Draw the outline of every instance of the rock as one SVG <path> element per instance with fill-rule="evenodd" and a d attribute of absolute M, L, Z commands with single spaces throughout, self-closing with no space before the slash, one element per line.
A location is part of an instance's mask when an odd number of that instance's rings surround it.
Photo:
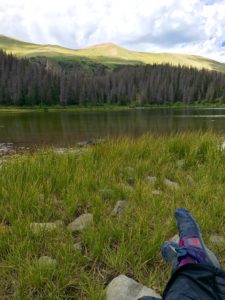
<path fill-rule="evenodd" d="M 165 185 L 172 189 L 177 190 L 179 188 L 179 184 L 170 180 L 166 178 L 164 180 Z"/>
<path fill-rule="evenodd" d="M 77 146 L 83 148 L 81 147 L 85 147 L 91 145 L 95 145 L 95 142 L 92 140 L 86 140 L 88 141 L 84 141 L 77 143 Z"/>
<path fill-rule="evenodd" d="M 133 167 L 127 166 L 129 167 L 125 167 L 124 170 L 126 173 L 134 173 L 135 169 Z"/>
<path fill-rule="evenodd" d="M 195 182 L 194 181 L 193 179 L 189 174 L 186 178 L 187 182 L 189 186 L 193 186 Z"/>
<path fill-rule="evenodd" d="M 78 242 L 74 244 L 73 243 L 73 247 L 75 251 L 82 251 L 82 243 L 80 242 Z"/>
<path fill-rule="evenodd" d="M 153 290 L 142 285 L 130 278 L 124 275 L 120 275 L 112 280 L 110 283 L 107 288 L 106 295 L 107 300 L 136 300 L 142 297 L 147 296 L 155 297 L 159 299 L 161 299 L 161 297 Z"/>
<path fill-rule="evenodd" d="M 0 155 L 4 155 L 14 153 L 13 144 L 11 143 L 0 143 Z"/>
<path fill-rule="evenodd" d="M 38 263 L 42 266 L 51 267 L 55 267 L 57 262 L 56 259 L 52 259 L 52 258 L 47 256 L 43 256 L 39 258 Z"/>
<path fill-rule="evenodd" d="M 175 235 L 171 238 L 168 240 L 171 242 L 177 243 L 178 245 L 179 241 L 179 235 L 177 234 Z"/>
<path fill-rule="evenodd" d="M 121 201 L 117 201 L 116 205 L 113 210 L 112 213 L 113 216 L 121 215 L 128 206 L 129 205 L 128 201 L 124 200 L 119 200 Z"/>
<path fill-rule="evenodd" d="M 69 154 L 80 154 L 84 151 L 82 149 L 72 148 L 56 148 L 52 151 L 54 151 L 54 153 L 60 155 L 67 154 L 71 153 Z"/>
<path fill-rule="evenodd" d="M 221 150 L 225 150 L 225 142 L 223 142 L 221 146 Z"/>
<path fill-rule="evenodd" d="M 223 236 L 218 235 L 214 234 L 216 235 L 211 235 L 210 237 L 210 241 L 212 244 L 219 245 L 224 244 L 225 240 Z"/>
<path fill-rule="evenodd" d="M 176 164 L 178 168 L 182 168 L 185 164 L 185 160 L 179 160 L 175 162 L 177 163 Z"/>
<path fill-rule="evenodd" d="M 162 194 L 163 193 L 159 190 L 152 190 L 152 194 L 158 196 Z"/>
<path fill-rule="evenodd" d="M 87 213 L 82 215 L 77 218 L 66 227 L 72 232 L 81 231 L 87 227 L 88 226 L 92 224 L 93 224 L 93 215 L 89 213 Z"/>
<path fill-rule="evenodd" d="M 39 200 L 44 201 L 45 199 L 45 195 L 44 194 L 40 194 L 39 196 Z"/>
<path fill-rule="evenodd" d="M 127 183 L 130 185 L 134 185 L 135 181 L 136 180 L 132 177 L 130 177 L 127 179 Z"/>
<path fill-rule="evenodd" d="M 153 185 L 157 180 L 158 179 L 154 176 L 147 176 L 147 178 L 146 178 L 148 182 L 152 183 Z"/>
<path fill-rule="evenodd" d="M 65 224 L 62 222 L 64 221 L 58 220 L 56 222 L 42 223 L 35 223 L 35 222 L 30 224 L 30 226 L 31 230 L 35 233 L 38 233 L 42 231 L 51 231 L 57 229 Z"/>
<path fill-rule="evenodd" d="M 5 234 L 9 232 L 10 228 L 11 227 L 2 223 L 0 223 L 0 236 Z"/>
<path fill-rule="evenodd" d="M 170 225 L 172 221 L 169 217 L 165 222 L 166 225 Z"/>
<path fill-rule="evenodd" d="M 55 148 L 54 151 L 56 154 L 64 154 L 66 152 L 66 148 Z"/>

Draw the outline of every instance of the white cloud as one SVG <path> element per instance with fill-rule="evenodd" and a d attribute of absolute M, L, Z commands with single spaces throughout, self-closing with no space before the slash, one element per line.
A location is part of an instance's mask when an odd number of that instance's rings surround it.
<path fill-rule="evenodd" d="M 132 49 L 146 51 L 175 52 L 187 53 L 208 56 L 225 62 L 225 47 L 221 46 L 225 39 L 225 0 L 140 0 L 50 0 L 0 0 L 0 33 L 23 40 L 39 43 L 49 43 L 58 44 L 72 48 L 78 48 L 103 42 L 114 42 Z"/>

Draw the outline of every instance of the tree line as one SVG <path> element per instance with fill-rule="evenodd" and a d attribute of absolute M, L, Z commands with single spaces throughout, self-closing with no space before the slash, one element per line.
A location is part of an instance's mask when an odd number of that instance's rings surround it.
<path fill-rule="evenodd" d="M 0 51 L 0 105 L 53 105 L 57 104 L 66 105 L 98 105 L 105 104 L 128 105 L 140 105 L 159 104 L 179 102 L 190 104 L 197 101 L 218 102 L 225 102 L 225 74 L 213 71 L 178 66 L 164 65 L 153 65 L 119 66 L 111 69 L 101 65 L 97 65 L 93 68 L 83 68 L 77 65 L 63 66 L 65 65 L 55 65 L 46 59 L 32 60 L 26 58 L 20 59 Z"/>

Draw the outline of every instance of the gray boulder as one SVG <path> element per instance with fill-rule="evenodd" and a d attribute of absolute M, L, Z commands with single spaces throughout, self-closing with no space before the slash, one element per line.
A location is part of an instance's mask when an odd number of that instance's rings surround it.
<path fill-rule="evenodd" d="M 82 215 L 77 218 L 66 227 L 72 232 L 81 231 L 87 227 L 88 226 L 92 224 L 93 224 L 93 215 L 89 213 L 87 213 Z"/>
<path fill-rule="evenodd" d="M 128 206 L 129 205 L 128 201 L 124 200 L 121 200 L 117 201 L 117 202 L 112 212 L 113 217 L 114 216 L 121 215 Z"/>
<path fill-rule="evenodd" d="M 155 297 L 159 299 L 161 299 L 160 295 L 159 295 L 153 290 L 143 285 L 124 275 L 120 275 L 112 280 L 108 286 L 106 292 L 107 300 L 136 300 L 142 297 L 146 296 L 150 296 Z"/>

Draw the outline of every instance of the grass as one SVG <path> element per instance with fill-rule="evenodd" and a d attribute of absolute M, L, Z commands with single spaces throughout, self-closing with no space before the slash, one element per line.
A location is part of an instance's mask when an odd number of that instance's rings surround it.
<path fill-rule="evenodd" d="M 97 45 L 82 49 L 74 50 L 55 45 L 44 45 L 34 44 L 16 40 L 2 35 L 0 35 L 0 47 L 8 52 L 18 56 L 35 57 L 46 57 L 58 61 L 82 63 L 88 66 L 92 62 L 104 64 L 108 66 L 121 64 L 125 65 L 132 64 L 163 64 L 168 63 L 175 66 L 179 65 L 198 68 L 199 69 L 206 68 L 204 69 L 215 70 L 221 72 L 225 72 L 225 64 L 203 57 L 194 55 L 190 55 L 170 53 L 149 53 L 133 51 L 127 49 L 111 43 Z"/>
<path fill-rule="evenodd" d="M 225 178 L 225 152 L 220 149 L 221 138 L 209 133 L 188 133 L 159 137 L 148 135 L 138 139 L 125 138 L 96 145 L 79 152 L 58 154 L 51 150 L 11 158 L 0 170 L 0 299 L 85 299 L 98 300 L 105 299 L 105 287 L 116 276 L 122 273 L 161 292 L 165 286 L 171 270 L 163 261 L 160 254 L 160 248 L 163 242 L 173 236 L 177 232 L 173 216 L 176 207 L 187 207 L 197 217 L 208 245 L 215 252 L 225 267 L 225 245 L 216 246 L 209 243 L 210 234 L 216 233 L 224 236 L 225 224 L 224 216 L 225 206 L 225 192 L 224 188 Z M 94 225 L 88 227 L 80 233 L 71 234 L 65 226 L 50 232 L 43 231 L 38 234 L 33 232 L 29 226 L 31 222 L 49 222 L 60 220 L 66 225 L 85 212 L 94 214 Z M 111 213 L 117 201 L 125 199 L 130 202 L 122 217 L 112 217 Z M 40 266 L 38 260 L 44 254 L 58 261 L 55 267 Z M 163 183 L 166 177 L 180 184 L 179 190 L 172 190 Z M 73 249 L 73 242 L 82 242 L 83 248 L 82 253 Z M 146 180 L 146 176 L 157 176 L 156 184 L 151 184 Z M 162 190 L 161 196 L 153 196 L 152 190 Z M 193 179 L 194 183 L 190 184 L 189 176 Z"/>
<path fill-rule="evenodd" d="M 74 105 L 69 106 L 53 105 L 51 106 L 4 106 L 0 106 L 0 113 L 5 112 L 14 112 L 12 113 L 19 112 L 47 112 L 65 111 L 78 112 L 84 112 L 91 111 L 95 112 L 104 111 L 115 111 L 128 110 L 131 108 L 128 106 L 108 105 L 103 105 L 95 106 L 89 105 L 91 106 L 72 106 Z"/>
<path fill-rule="evenodd" d="M 32 112 L 53 112 L 60 111 L 83 112 L 88 112 L 93 111 L 91 112 L 112 111 L 119 111 L 139 109 L 149 109 L 172 108 L 170 109 L 177 108 L 221 108 L 225 107 L 225 103 L 216 102 L 212 103 L 205 102 L 201 102 L 196 102 L 192 104 L 185 104 L 181 102 L 178 102 L 170 104 L 149 105 L 143 106 L 133 105 L 131 104 L 130 106 L 108 105 L 109 104 L 94 106 L 91 105 L 87 106 L 72 105 L 66 106 L 59 105 L 45 106 L 4 106 L 0 105 L 0 113 L 9 112 L 15 113 L 20 112 L 24 113 L 25 112 L 29 113 Z"/>

